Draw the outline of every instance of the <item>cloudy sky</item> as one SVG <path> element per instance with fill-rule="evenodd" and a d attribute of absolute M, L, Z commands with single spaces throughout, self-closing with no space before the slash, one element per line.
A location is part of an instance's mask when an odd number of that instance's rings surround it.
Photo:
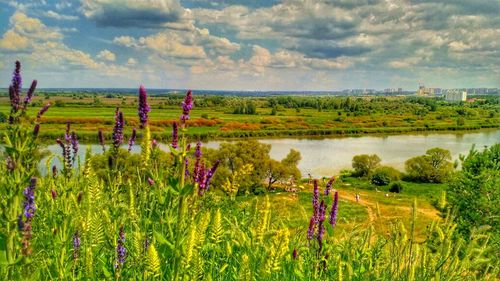
<path fill-rule="evenodd" d="M 23 62 L 23 74 L 26 79 L 38 78 L 40 87 L 136 87 L 142 83 L 151 88 L 175 88 L 241 90 L 338 90 L 348 88 L 376 88 L 401 87 L 414 90 L 421 82 L 427 86 L 448 88 L 467 87 L 500 87 L 500 0 L 282 0 L 250 0 L 246 1 L 210 0 L 41 0 L 19 1 L 0 0 L 0 71 L 2 87 L 8 86 L 15 59 Z"/>

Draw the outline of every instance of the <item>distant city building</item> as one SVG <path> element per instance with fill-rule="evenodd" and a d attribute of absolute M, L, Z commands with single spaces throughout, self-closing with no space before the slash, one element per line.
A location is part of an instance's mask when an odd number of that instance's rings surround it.
<path fill-rule="evenodd" d="M 451 91 L 444 94 L 445 101 L 452 102 L 457 102 L 466 101 L 467 99 L 467 91 L 457 91 L 453 92 Z"/>

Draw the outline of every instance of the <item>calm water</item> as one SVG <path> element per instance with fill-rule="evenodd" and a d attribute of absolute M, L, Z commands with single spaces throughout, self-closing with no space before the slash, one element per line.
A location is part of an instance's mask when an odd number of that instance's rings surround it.
<path fill-rule="evenodd" d="M 310 173 L 314 177 L 328 176 L 339 173 L 343 169 L 351 168 L 351 161 L 354 155 L 363 154 L 377 154 L 382 160 L 382 164 L 391 166 L 404 171 L 404 162 L 412 157 L 424 154 L 426 150 L 436 147 L 444 148 L 451 151 L 454 160 L 458 158 L 460 154 L 466 154 L 474 143 L 478 149 L 500 142 L 500 130 L 489 130 L 478 132 L 421 134 L 407 135 L 371 136 L 313 139 L 282 138 L 278 139 L 261 139 L 262 143 L 271 144 L 271 157 L 278 160 L 284 158 L 291 148 L 300 151 L 302 158 L 299 167 L 303 177 Z M 47 147 L 52 153 L 61 154 L 61 148 L 56 145 L 51 145 Z M 207 148 L 216 148 L 220 145 L 220 141 L 212 141 L 204 144 Z M 98 145 L 91 145 L 93 153 L 102 153 L 102 148 Z M 82 162 L 85 152 L 85 147 L 82 146 L 79 153 Z M 139 152 L 141 147 L 137 145 L 133 147 L 133 152 Z M 41 169 L 45 171 L 45 161 L 41 161 Z M 53 159 L 54 164 L 59 164 L 57 159 Z M 160 145 L 161 148 L 166 149 L 166 145 Z"/>

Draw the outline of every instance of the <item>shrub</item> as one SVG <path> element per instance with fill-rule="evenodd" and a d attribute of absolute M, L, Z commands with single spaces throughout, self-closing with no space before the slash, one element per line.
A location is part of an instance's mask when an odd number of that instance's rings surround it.
<path fill-rule="evenodd" d="M 400 178 L 400 172 L 397 170 L 391 167 L 387 166 L 381 166 L 375 170 L 371 178 L 371 183 L 379 186 L 388 185 L 390 182 L 399 180 Z"/>
<path fill-rule="evenodd" d="M 3 123 L 7 121 L 8 119 L 7 115 L 5 113 L 1 112 L 0 113 L 0 123 Z"/>
<path fill-rule="evenodd" d="M 398 181 L 399 182 L 392 182 L 389 186 L 389 192 L 396 193 L 400 193 L 403 189 L 403 185 L 402 183 Z"/>
<path fill-rule="evenodd" d="M 378 167 L 378 166 L 381 161 L 381 159 L 375 154 L 371 155 L 363 154 L 361 155 L 357 155 L 353 157 L 352 162 L 352 167 L 353 167 L 355 171 L 355 175 L 360 176 L 370 176 L 374 169 Z"/>

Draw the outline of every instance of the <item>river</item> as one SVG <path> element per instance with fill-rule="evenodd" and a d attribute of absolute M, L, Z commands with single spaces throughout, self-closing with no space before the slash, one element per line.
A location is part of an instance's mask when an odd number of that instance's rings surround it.
<path fill-rule="evenodd" d="M 354 155 L 363 154 L 377 154 L 382 160 L 382 165 L 388 165 L 403 171 L 405 161 L 412 157 L 424 154 L 426 150 L 436 147 L 444 148 L 450 151 L 454 160 L 458 159 L 460 154 L 466 154 L 474 144 L 479 149 L 500 142 L 500 130 L 483 130 L 485 131 L 420 134 L 389 135 L 383 136 L 370 136 L 327 138 L 294 138 L 260 139 L 262 143 L 271 144 L 271 157 L 278 160 L 284 158 L 291 148 L 297 150 L 302 154 L 302 159 L 299 164 L 299 169 L 304 177 L 310 173 L 313 177 L 319 177 L 337 174 L 342 170 L 351 168 L 351 161 Z M 61 148 L 54 144 L 47 147 L 52 153 L 61 154 Z M 204 144 L 205 147 L 217 148 L 222 141 L 211 141 Z M 82 145 L 79 152 L 80 160 L 84 161 L 86 146 Z M 94 154 L 102 152 L 101 146 L 92 144 L 91 148 Z M 140 151 L 140 146 L 136 144 L 132 149 L 136 153 Z M 42 160 L 40 168 L 45 172 L 45 161 Z M 166 149 L 166 145 L 160 144 L 161 149 Z M 53 163 L 59 165 L 56 158 Z"/>

